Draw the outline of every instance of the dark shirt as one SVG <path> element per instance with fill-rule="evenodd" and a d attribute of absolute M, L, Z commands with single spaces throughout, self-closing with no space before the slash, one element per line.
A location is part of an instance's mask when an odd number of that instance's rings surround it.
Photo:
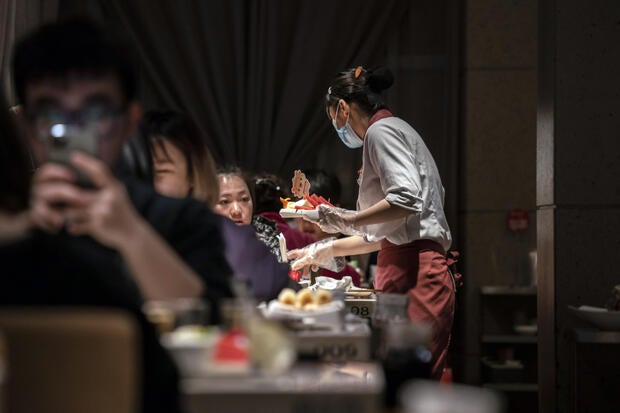
<path fill-rule="evenodd" d="M 220 232 L 219 216 L 211 212 L 207 205 L 202 202 L 188 198 L 170 198 L 159 194 L 151 187 L 133 179 L 126 179 L 125 184 L 129 196 L 137 211 L 202 279 L 205 286 L 205 297 L 210 304 L 211 322 L 218 323 L 220 319 L 219 304 L 222 299 L 234 296 L 230 284 L 232 271 L 225 258 L 225 245 Z"/>
<path fill-rule="evenodd" d="M 161 412 L 179 412 L 178 374 L 168 354 L 160 345 L 153 327 L 145 318 L 141 311 L 142 300 L 136 286 L 126 275 L 116 260 L 110 260 L 109 251 L 83 238 L 72 237 L 65 234 L 51 235 L 35 230 L 27 239 L 0 246 L 0 262 L 2 266 L 0 272 L 0 306 L 74 306 L 107 307 L 125 310 L 136 319 L 141 334 L 142 405 L 144 413 Z"/>
<path fill-rule="evenodd" d="M 254 229 L 257 239 L 265 245 L 277 259 L 279 262 L 283 262 L 283 257 L 281 256 L 280 243 L 278 237 L 280 232 L 276 223 L 260 215 L 257 215 L 252 218 L 251 225 Z"/>

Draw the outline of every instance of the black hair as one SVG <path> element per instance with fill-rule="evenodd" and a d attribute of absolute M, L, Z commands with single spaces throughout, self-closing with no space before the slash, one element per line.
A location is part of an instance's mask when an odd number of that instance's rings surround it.
<path fill-rule="evenodd" d="M 341 72 L 332 83 L 328 89 L 325 99 L 326 108 L 335 107 L 341 98 L 348 103 L 354 102 L 367 114 L 371 116 L 376 112 L 387 107 L 382 96 L 382 92 L 390 87 L 395 82 L 391 70 L 385 67 L 380 67 L 372 70 L 368 70 L 359 66 L 342 72 Z"/>
<path fill-rule="evenodd" d="M 309 169 L 303 171 L 310 184 L 310 192 L 321 196 L 328 200 L 333 204 L 339 204 L 341 195 L 341 184 L 336 175 L 328 173 L 327 171 L 320 169 Z"/>
<path fill-rule="evenodd" d="M 239 166 L 233 163 L 227 163 L 229 164 L 218 165 L 216 172 L 218 178 L 221 176 L 237 176 L 243 180 L 248 188 L 253 205 L 255 201 L 255 191 L 254 193 L 255 186 L 252 179 L 251 174 L 245 171 Z M 255 209 L 253 214 L 256 214 Z"/>
<path fill-rule="evenodd" d="M 44 25 L 16 43 L 13 54 L 12 68 L 17 97 L 21 103 L 25 103 L 26 83 L 36 82 L 50 78 L 64 79 L 73 74 L 98 78 L 110 74 L 116 75 L 126 102 L 136 98 L 136 77 L 130 51 L 126 43 L 115 36 L 111 30 L 105 30 L 88 18 L 73 18 L 63 21 Z"/>
<path fill-rule="evenodd" d="M 147 185 L 152 187 L 154 183 L 154 176 L 151 144 L 147 138 L 140 134 L 136 134 L 124 143 L 122 153 L 119 162 L 115 171 L 119 177 L 128 178 L 134 178 Z"/>
<path fill-rule="evenodd" d="M 217 175 L 234 175 L 239 176 L 245 179 L 246 179 L 247 175 L 240 166 L 237 165 L 233 163 L 227 163 L 229 164 L 218 165 L 216 171 Z"/>
<path fill-rule="evenodd" d="M 5 100 L 2 90 L 0 90 L 0 212 L 18 213 L 26 210 L 29 206 L 31 177 L 31 163 L 28 155 L 25 138 L 18 133 L 18 129 Z"/>
<path fill-rule="evenodd" d="M 187 164 L 187 176 L 192 185 L 193 197 L 206 202 L 209 206 L 214 206 L 219 196 L 219 187 L 215 169 L 215 162 L 198 127 L 194 121 L 182 113 L 173 111 L 149 111 L 144 114 L 140 127 L 140 134 L 149 143 L 152 154 L 155 147 L 159 147 L 168 158 L 169 156 L 164 146 L 164 141 L 167 141 L 176 147 L 183 155 Z"/>
<path fill-rule="evenodd" d="M 282 208 L 282 204 L 279 198 L 286 198 L 291 196 L 283 180 L 279 177 L 275 175 L 266 173 L 262 173 L 254 176 L 254 213 L 259 214 L 265 212 L 277 212 Z"/>

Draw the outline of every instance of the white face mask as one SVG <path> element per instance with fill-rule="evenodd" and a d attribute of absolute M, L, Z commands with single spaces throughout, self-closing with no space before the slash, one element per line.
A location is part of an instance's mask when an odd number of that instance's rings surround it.
<path fill-rule="evenodd" d="M 355 132 L 351 127 L 349 123 L 349 117 L 348 115 L 344 127 L 338 128 L 336 120 L 339 108 L 339 106 L 337 106 L 336 114 L 332 121 L 333 126 L 342 142 L 348 147 L 352 149 L 355 149 L 363 146 L 363 141 Z"/>

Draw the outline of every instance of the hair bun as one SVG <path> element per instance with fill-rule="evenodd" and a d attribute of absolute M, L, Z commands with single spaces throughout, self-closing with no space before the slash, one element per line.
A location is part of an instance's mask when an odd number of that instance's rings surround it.
<path fill-rule="evenodd" d="M 386 67 L 380 67 L 371 71 L 367 81 L 369 87 L 373 92 L 378 93 L 391 87 L 394 81 L 394 77 L 390 69 Z"/>

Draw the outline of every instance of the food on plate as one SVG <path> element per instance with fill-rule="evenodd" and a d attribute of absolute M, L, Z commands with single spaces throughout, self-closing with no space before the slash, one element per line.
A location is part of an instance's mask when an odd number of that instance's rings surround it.
<path fill-rule="evenodd" d="M 320 305 L 326 304 L 331 302 L 333 297 L 331 292 L 326 290 L 320 289 L 316 292 L 314 299 L 315 297 L 315 304 Z"/>
<path fill-rule="evenodd" d="M 323 305 L 331 303 L 333 301 L 333 297 L 330 291 L 320 289 L 315 292 L 307 287 L 295 293 L 292 289 L 286 288 L 279 293 L 277 301 L 280 304 L 306 310 L 314 310 Z"/>
<path fill-rule="evenodd" d="M 304 308 L 305 306 L 314 302 L 314 297 L 312 291 L 309 289 L 302 289 L 297 293 L 295 306 L 300 308 Z"/>
<path fill-rule="evenodd" d="M 282 290 L 278 296 L 278 301 L 283 304 L 288 305 L 295 305 L 296 301 L 296 294 L 294 290 L 287 288 L 286 288 Z"/>
<path fill-rule="evenodd" d="M 180 345 L 185 344 L 199 343 L 213 339 L 213 330 L 206 326 L 192 325 L 185 325 L 177 328 L 172 332 L 168 334 L 169 340 L 172 344 Z"/>
<path fill-rule="evenodd" d="M 302 215 L 312 216 L 307 214 L 307 211 L 312 211 L 316 214 L 316 208 L 322 204 L 334 207 L 328 200 L 317 194 L 309 194 L 310 184 L 303 173 L 297 169 L 293 178 L 292 194 L 301 199 L 293 201 L 289 198 L 279 198 L 282 204 L 282 208 L 279 214 L 285 218 L 296 218 Z"/>
<path fill-rule="evenodd" d="M 290 198 L 280 198 L 281 204 L 282 202 L 283 209 L 296 210 L 310 210 L 314 209 L 314 206 L 304 198 L 297 201 L 291 201 Z"/>
<path fill-rule="evenodd" d="M 314 210 L 319 205 L 323 204 L 334 207 L 334 205 L 320 195 L 313 194 L 311 195 L 306 195 L 304 198 L 297 201 L 291 201 L 290 198 L 280 198 L 281 204 L 282 202 L 283 209 L 296 210 Z"/>
<path fill-rule="evenodd" d="M 317 310 L 319 307 L 319 305 L 315 303 L 309 303 L 303 307 L 305 311 L 306 310 L 310 311 Z"/>

